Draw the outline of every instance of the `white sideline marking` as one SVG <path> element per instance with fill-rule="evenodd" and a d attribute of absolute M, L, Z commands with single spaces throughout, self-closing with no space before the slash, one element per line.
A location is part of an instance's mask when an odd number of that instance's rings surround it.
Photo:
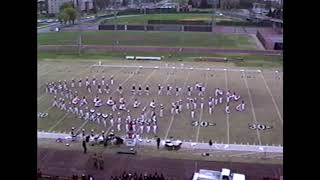
<path fill-rule="evenodd" d="M 227 127 L 227 144 L 230 144 L 230 128 L 229 119 L 229 115 L 230 114 L 226 113 L 226 117 Z M 226 90 L 228 90 L 228 78 L 227 71 L 225 71 L 225 80 Z"/>
<path fill-rule="evenodd" d="M 65 118 L 68 114 L 67 112 L 63 117 L 59 119 L 59 121 L 55 124 L 48 130 L 49 132 L 53 130 L 56 126 L 60 124 L 62 120 L 66 119 Z"/>
<path fill-rule="evenodd" d="M 148 68 L 151 69 L 155 67 L 153 66 L 142 66 L 144 67 L 139 66 L 135 66 L 121 65 L 101 65 L 101 66 L 108 67 L 120 67 L 133 68 L 138 67 L 148 69 Z M 183 67 L 171 67 L 166 65 L 165 67 L 160 67 L 163 69 L 173 69 L 171 68 L 182 69 L 186 70 L 188 69 L 193 70 L 191 69 L 199 70 L 203 70 L 207 71 L 207 68 L 197 68 L 189 67 L 191 68 Z M 221 69 L 223 68 L 211 68 L 211 70 L 218 71 L 227 71 L 225 70 L 237 72 L 241 71 L 241 69 L 232 68 L 224 69 L 226 68 Z M 260 71 L 255 69 L 248 69 L 244 71 L 251 72 L 261 72 L 261 69 Z M 91 65 L 94 67 L 95 66 L 99 66 L 99 65 L 93 64 L 95 65 Z"/>
<path fill-rule="evenodd" d="M 283 120 L 280 112 L 276 102 L 275 101 L 275 100 L 269 87 L 267 84 L 263 74 L 261 72 L 261 76 L 267 89 L 267 90 L 271 97 L 273 103 L 278 115 L 279 119 L 281 123 L 282 126 L 283 124 Z"/>
<path fill-rule="evenodd" d="M 252 98 L 249 88 L 246 76 L 243 72 L 242 74 L 243 74 L 245 78 L 243 78 L 245 82 L 246 88 L 247 86 L 247 91 L 248 93 L 251 106 L 252 114 L 253 114 L 253 118 L 255 122 L 255 123 L 259 123 L 257 121 L 255 112 L 252 100 Z M 261 142 L 261 140 L 260 134 L 257 128 L 256 130 L 259 142 L 259 145 L 263 144 Z"/>

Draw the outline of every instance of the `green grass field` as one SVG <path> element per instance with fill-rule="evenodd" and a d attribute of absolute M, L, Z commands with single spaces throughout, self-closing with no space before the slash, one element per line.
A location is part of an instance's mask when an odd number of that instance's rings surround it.
<path fill-rule="evenodd" d="M 169 32 L 159 32 L 123 31 L 102 31 L 98 32 L 82 32 L 82 43 L 89 45 L 113 45 L 117 41 L 119 41 L 119 45 L 143 46 L 176 47 L 201 47 L 224 48 L 250 49 L 257 49 L 254 39 L 249 36 L 243 35 L 228 35 L 220 33 L 209 33 L 201 32 L 203 33 L 193 32 Z M 73 45 L 77 43 L 78 39 L 78 33 L 72 32 L 59 32 L 55 33 L 46 33 L 38 34 L 38 45 Z"/>
<path fill-rule="evenodd" d="M 201 13 L 197 14 L 186 14 L 182 13 L 180 14 L 151 14 L 143 15 L 128 17 L 118 17 L 115 19 L 107 19 L 102 21 L 101 24 L 112 24 L 116 23 L 125 24 L 144 24 L 148 22 L 148 20 L 199 20 L 204 21 L 211 22 L 212 18 L 212 14 L 208 13 L 208 14 Z M 241 21 L 240 19 L 224 16 L 220 16 L 222 17 L 216 17 L 215 21 Z"/>

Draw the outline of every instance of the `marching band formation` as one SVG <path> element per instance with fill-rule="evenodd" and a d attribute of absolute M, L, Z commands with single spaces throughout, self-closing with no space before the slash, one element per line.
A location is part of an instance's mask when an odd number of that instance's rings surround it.
<path fill-rule="evenodd" d="M 51 82 L 46 84 L 46 92 L 54 95 L 52 106 L 73 114 L 77 117 L 85 121 L 93 121 L 106 127 L 111 126 L 112 130 L 120 132 L 123 128 L 127 133 L 131 127 L 137 136 L 147 133 L 157 134 L 158 128 L 158 116 L 163 119 L 164 115 L 165 107 L 169 110 L 170 104 L 160 104 L 153 99 L 147 106 L 143 106 L 138 97 L 150 96 L 150 89 L 153 88 L 157 89 L 157 94 L 151 94 L 155 96 L 175 96 L 182 97 L 177 101 L 171 102 L 171 107 L 170 114 L 179 114 L 184 111 L 190 112 L 190 118 L 194 120 L 197 107 L 202 109 L 207 108 L 209 114 L 212 114 L 216 106 L 226 104 L 224 111 L 228 114 L 232 112 L 229 104 L 233 101 L 238 103 L 234 110 L 241 112 L 245 110 L 245 103 L 242 99 L 240 103 L 240 95 L 229 90 L 225 91 L 217 87 L 214 92 L 207 92 L 204 83 L 197 82 L 194 86 L 180 87 L 176 86 L 174 87 L 169 84 L 159 84 L 155 87 L 132 84 L 130 93 L 133 95 L 132 102 L 124 97 L 124 88 L 121 84 L 117 84 L 112 75 L 107 81 L 104 76 L 99 80 L 95 77 L 92 78 L 86 77 L 84 85 L 81 78 L 77 80 L 73 78 L 70 82 L 66 81 Z M 141 109 L 141 114 L 133 118 L 130 112 L 130 108 L 137 109 Z M 94 98 L 90 99 L 83 95 L 81 97 L 78 91 L 82 91 L 85 94 L 94 94 Z M 205 93 L 213 94 L 207 100 L 203 97 Z M 120 98 L 116 99 L 111 96 L 115 93 L 119 93 Z M 116 92 L 111 92 L 111 88 L 117 85 Z M 106 100 L 103 96 L 105 95 L 109 96 Z M 110 113 L 105 113 L 108 108 Z"/>

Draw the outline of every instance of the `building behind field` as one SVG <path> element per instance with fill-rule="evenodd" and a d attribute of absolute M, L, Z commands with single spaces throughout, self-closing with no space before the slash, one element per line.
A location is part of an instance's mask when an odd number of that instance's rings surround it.
<path fill-rule="evenodd" d="M 60 12 L 60 8 L 64 3 L 68 3 L 70 2 L 74 4 L 74 7 L 78 8 L 82 11 L 88 11 L 92 9 L 93 9 L 93 0 L 47 0 L 48 2 L 48 14 L 56 14 Z"/>

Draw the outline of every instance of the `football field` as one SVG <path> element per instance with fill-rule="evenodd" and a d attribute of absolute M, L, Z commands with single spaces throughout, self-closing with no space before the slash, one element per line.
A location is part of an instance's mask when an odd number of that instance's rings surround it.
<path fill-rule="evenodd" d="M 45 92 L 45 83 L 50 82 L 64 81 L 71 82 L 72 77 L 77 80 L 82 79 L 83 85 L 87 76 L 91 80 L 94 76 L 99 82 L 104 75 L 108 81 L 110 76 L 114 76 L 115 84 L 110 86 L 111 90 L 110 94 L 104 93 L 98 96 L 105 101 L 111 96 L 117 102 L 121 95 L 116 91 L 120 83 L 124 90 L 123 95 L 126 100 L 128 108 L 132 117 L 136 118 L 140 115 L 142 107 L 147 107 L 147 114 L 150 114 L 149 104 L 153 99 L 158 106 L 155 111 L 159 115 L 159 104 L 164 104 L 164 117 L 158 117 L 158 130 L 155 135 L 152 130 L 148 133 L 144 133 L 140 136 L 150 139 L 158 136 L 162 139 L 172 138 L 188 142 L 208 142 L 210 138 L 213 142 L 227 144 L 273 145 L 278 146 L 283 144 L 283 108 L 282 104 L 283 100 L 282 92 L 283 88 L 282 72 L 271 70 L 246 69 L 210 66 L 210 63 L 192 62 L 162 62 L 110 61 L 102 61 L 102 66 L 91 66 L 98 61 L 69 61 L 38 61 L 38 112 L 45 112 L 49 115 L 44 118 L 38 118 L 38 131 L 70 133 L 72 126 L 78 131 L 85 129 L 88 133 L 92 128 L 98 133 L 103 130 L 107 132 L 113 131 L 117 135 L 122 136 L 126 135 L 124 122 L 127 112 L 121 113 L 122 123 L 121 131 L 117 131 L 116 126 L 112 127 L 107 119 L 106 124 L 90 121 L 86 121 L 77 117 L 73 113 L 68 113 L 52 106 L 54 95 Z M 241 96 L 240 101 L 230 101 L 230 114 L 225 113 L 225 102 L 216 106 L 210 115 L 208 108 L 208 99 L 213 96 L 216 88 L 233 92 Z M 204 96 L 204 107 L 200 108 L 200 97 L 194 91 L 191 98 L 198 97 L 198 106 L 195 112 L 195 117 L 191 119 L 191 112 L 186 108 L 187 94 L 187 86 L 193 86 L 198 82 L 202 82 L 206 88 Z M 175 89 L 176 85 L 182 89 L 177 97 L 174 90 L 171 96 L 164 94 L 158 96 L 158 84 L 165 86 L 169 83 Z M 97 88 L 92 88 L 93 93 L 88 93 L 84 87 L 80 88 L 76 86 L 75 90 L 79 92 L 80 99 L 83 95 L 87 97 L 89 109 L 94 108 L 92 101 L 97 94 Z M 133 84 L 150 87 L 150 95 L 134 95 L 130 92 Z M 183 111 L 179 114 L 171 114 L 171 103 L 181 99 L 183 103 Z M 98 112 L 105 113 L 113 113 L 110 107 L 105 106 L 94 109 Z M 240 113 L 234 109 L 244 99 L 246 110 Z M 141 102 L 141 106 L 136 109 L 132 107 L 135 97 Z M 118 117 L 115 112 L 113 117 Z"/>

